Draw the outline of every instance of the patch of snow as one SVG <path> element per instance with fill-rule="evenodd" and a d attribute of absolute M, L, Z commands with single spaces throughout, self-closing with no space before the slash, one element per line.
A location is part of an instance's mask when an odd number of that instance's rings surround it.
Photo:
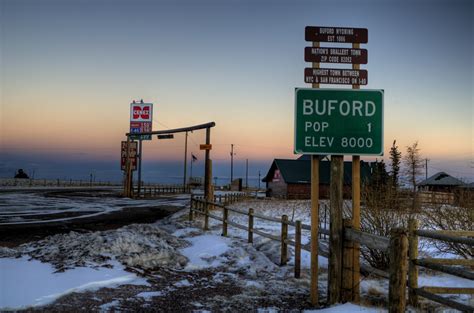
<path fill-rule="evenodd" d="M 128 266 L 138 266 L 144 269 L 163 267 L 183 268 L 186 263 L 186 258 L 181 255 L 175 247 L 184 246 L 184 242 L 170 235 L 155 224 L 134 224 L 114 230 L 85 233 L 72 232 L 65 234 L 57 234 L 36 242 L 25 244 L 13 249 L 0 249 L 0 257 L 10 257 L 19 254 L 27 254 L 42 261 L 52 263 L 60 270 L 81 266 L 103 266 L 108 264 L 110 260 L 114 258 Z"/>
<path fill-rule="evenodd" d="M 215 235 L 204 235 L 188 238 L 186 240 L 190 241 L 192 245 L 186 248 L 180 249 L 180 252 L 189 259 L 189 261 L 185 269 L 190 270 L 211 267 L 217 267 L 222 265 L 222 259 L 218 257 L 220 256 L 229 250 L 231 239 Z"/>
<path fill-rule="evenodd" d="M 254 287 L 262 290 L 263 286 L 261 283 L 254 281 L 249 280 L 245 282 L 245 286 L 248 287 Z"/>
<path fill-rule="evenodd" d="M 198 230 L 195 228 L 181 228 L 183 229 L 179 229 L 173 232 L 172 235 L 178 237 L 183 237 L 187 236 L 191 233 L 195 232 Z"/>
<path fill-rule="evenodd" d="M 257 313 L 278 313 L 280 310 L 278 308 L 274 307 L 269 307 L 267 308 L 257 308 Z"/>
<path fill-rule="evenodd" d="M 120 305 L 120 301 L 118 300 L 112 300 L 114 301 L 107 303 L 103 304 L 98 308 L 100 308 L 100 312 L 106 312 L 110 310 L 114 310 L 114 312 L 121 312 L 116 308 Z"/>
<path fill-rule="evenodd" d="M 371 308 L 353 304 L 349 303 L 348 303 L 340 305 L 336 305 L 331 307 L 318 310 L 305 310 L 302 312 L 307 313 L 342 313 L 346 312 L 353 313 L 359 312 L 370 313 L 387 312 L 387 310 L 386 309 L 378 308 Z"/>
<path fill-rule="evenodd" d="M 311 254 L 310 252 L 305 250 L 301 250 L 301 268 L 305 268 L 309 269 L 311 266 Z M 327 258 L 320 255 L 318 257 L 318 264 L 319 268 L 328 268 L 328 260 Z M 292 256 L 289 262 L 290 265 L 294 265 L 294 256 Z"/>
<path fill-rule="evenodd" d="M 165 295 L 166 294 L 161 291 L 154 291 L 150 292 L 142 292 L 136 295 L 136 297 L 140 297 L 145 299 L 146 300 L 151 299 L 151 298 Z"/>
<path fill-rule="evenodd" d="M 97 269 L 80 267 L 60 273 L 57 273 L 52 265 L 34 260 L 29 261 L 27 257 L 17 258 L 18 259 L 4 258 L 0 259 L 0 310 L 13 309 L 21 309 L 29 307 L 41 306 L 52 302 L 58 298 L 69 293 L 87 290 L 96 290 L 102 287 L 114 287 L 125 284 L 144 285 L 148 285 L 145 279 L 137 277 L 136 275 L 125 271 L 123 266 L 116 262 L 112 262 L 113 268 L 101 268 Z"/>
<path fill-rule="evenodd" d="M 186 279 L 179 281 L 174 284 L 174 286 L 179 287 L 183 287 L 192 286 L 192 284 Z"/>

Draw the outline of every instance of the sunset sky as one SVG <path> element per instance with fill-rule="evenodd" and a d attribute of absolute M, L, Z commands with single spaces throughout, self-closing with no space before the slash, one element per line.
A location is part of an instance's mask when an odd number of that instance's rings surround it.
<path fill-rule="evenodd" d="M 391 142 L 395 139 L 403 153 L 407 146 L 418 140 L 423 157 L 428 158 L 429 176 L 441 170 L 468 181 L 474 181 L 473 76 L 474 14 L 473 2 L 468 0 L 424 1 L 420 0 L 402 1 L 278 1 L 248 0 L 177 1 L 0 0 L 0 177 L 11 177 L 15 169 L 22 167 L 30 173 L 34 170 L 37 177 L 84 178 L 91 172 L 103 179 L 120 179 L 120 143 L 129 129 L 129 102 L 140 99 L 154 103 L 154 130 L 183 127 L 213 121 L 217 122 L 211 133 L 213 148 L 211 155 L 216 165 L 214 176 L 229 177 L 230 145 L 235 144 L 236 176 L 242 176 L 245 159 L 249 159 L 251 176 L 255 178 L 259 169 L 263 176 L 274 158 L 293 158 L 294 87 L 311 87 L 304 83 L 304 47 L 311 44 L 304 41 L 304 29 L 307 25 L 367 28 L 369 33 L 368 52 L 368 85 L 361 88 L 385 89 L 384 139 L 386 163 Z M 180 175 L 183 156 L 184 136 L 178 135 L 174 140 L 145 142 L 144 147 L 144 178 L 149 179 Z M 203 131 L 190 134 L 189 149 L 202 161 L 203 155 L 197 146 L 204 141 Z M 173 170 L 161 171 L 165 164 L 173 164 Z M 198 161 L 196 171 L 203 166 Z"/>

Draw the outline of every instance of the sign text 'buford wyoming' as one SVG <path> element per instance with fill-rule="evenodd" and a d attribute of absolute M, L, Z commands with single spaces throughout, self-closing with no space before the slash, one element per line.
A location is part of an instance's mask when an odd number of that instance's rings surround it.
<path fill-rule="evenodd" d="M 342 69 L 320 68 L 305 68 L 304 77 L 305 83 L 324 84 L 334 84 L 357 85 L 366 85 L 368 81 L 368 74 L 367 70 Z"/>
<path fill-rule="evenodd" d="M 310 26 L 305 27 L 305 40 L 315 42 L 326 42 L 349 43 L 368 43 L 368 30 L 364 28 L 354 28 L 332 27 Z"/>
<path fill-rule="evenodd" d="M 300 88 L 295 91 L 295 154 L 334 154 L 357 155 L 381 155 L 383 151 L 383 90 L 355 90 L 333 89 L 316 89 Z"/>

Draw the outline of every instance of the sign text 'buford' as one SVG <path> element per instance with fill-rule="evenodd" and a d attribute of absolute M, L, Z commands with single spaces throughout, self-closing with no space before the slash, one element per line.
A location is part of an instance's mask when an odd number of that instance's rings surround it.
<path fill-rule="evenodd" d="M 296 89 L 295 110 L 295 153 L 314 154 L 379 155 L 383 152 L 383 90 L 354 90 L 332 89 L 303 89 Z"/>

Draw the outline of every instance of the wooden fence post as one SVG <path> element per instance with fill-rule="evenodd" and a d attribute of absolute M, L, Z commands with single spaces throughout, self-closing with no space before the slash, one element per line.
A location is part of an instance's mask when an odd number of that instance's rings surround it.
<path fill-rule="evenodd" d="M 353 254 L 353 241 L 347 240 L 344 236 L 343 243 L 343 247 L 342 264 L 343 262 L 341 293 L 341 300 L 343 303 L 353 301 L 353 295 L 352 291 L 353 287 L 353 273 L 354 269 Z M 352 228 L 352 219 L 344 219 L 343 224 L 345 229 Z"/>
<path fill-rule="evenodd" d="M 223 221 L 222 232 L 222 236 L 227 236 L 228 228 L 228 208 L 224 206 L 223 211 Z"/>
<path fill-rule="evenodd" d="M 352 227 L 356 230 L 360 230 L 360 198 L 361 194 L 360 189 L 361 185 L 360 170 L 360 156 L 354 154 L 352 157 Z M 358 303 L 360 302 L 360 244 L 357 242 L 352 242 L 352 288 L 352 297 L 351 301 Z M 353 44 L 353 48 L 360 48 L 360 44 Z M 361 65 L 352 65 L 359 69 Z M 354 85 L 353 88 L 358 89 L 358 85 Z"/>
<path fill-rule="evenodd" d="M 288 223 L 287 225 L 288 220 L 288 216 L 286 215 L 282 215 L 281 220 L 281 260 L 280 264 L 282 265 L 286 265 L 287 264 L 288 254 L 288 249 L 286 241 L 288 237 Z"/>
<path fill-rule="evenodd" d="M 203 203 L 204 205 L 204 224 L 203 229 L 205 230 L 209 230 L 209 205 L 207 199 L 204 199 L 205 203 Z"/>
<path fill-rule="evenodd" d="M 342 267 L 343 233 L 343 217 L 342 213 L 343 209 L 343 155 L 331 155 L 330 172 L 330 226 L 329 247 L 328 284 L 328 303 L 331 304 L 339 303 L 341 301 Z"/>
<path fill-rule="evenodd" d="M 295 278 L 300 278 L 301 272 L 301 222 L 302 221 L 298 220 L 295 223 L 295 263 L 294 274 Z"/>
<path fill-rule="evenodd" d="M 253 243 L 253 232 L 254 218 L 253 213 L 254 215 L 254 210 L 251 208 L 249 208 L 248 213 L 248 243 Z"/>
<path fill-rule="evenodd" d="M 189 214 L 189 221 L 193 221 L 193 211 L 195 204 L 195 202 L 193 198 L 191 197 L 190 211 Z"/>
<path fill-rule="evenodd" d="M 408 295 L 408 303 L 414 307 L 418 307 L 418 297 L 416 293 L 415 294 L 415 289 L 418 288 L 418 269 L 415 262 L 418 257 L 418 235 L 415 233 L 419 226 L 419 224 L 417 220 L 412 217 L 409 221 L 409 237 L 408 235 L 409 243 L 408 250 L 409 255 L 408 276 L 408 284 L 409 288 Z"/>
<path fill-rule="evenodd" d="M 406 290 L 407 261 L 408 243 L 407 235 L 405 230 L 398 228 L 396 228 L 391 230 L 390 247 L 389 283 L 389 313 L 401 313 L 405 312 L 406 302 L 406 298 L 405 294 Z"/>

